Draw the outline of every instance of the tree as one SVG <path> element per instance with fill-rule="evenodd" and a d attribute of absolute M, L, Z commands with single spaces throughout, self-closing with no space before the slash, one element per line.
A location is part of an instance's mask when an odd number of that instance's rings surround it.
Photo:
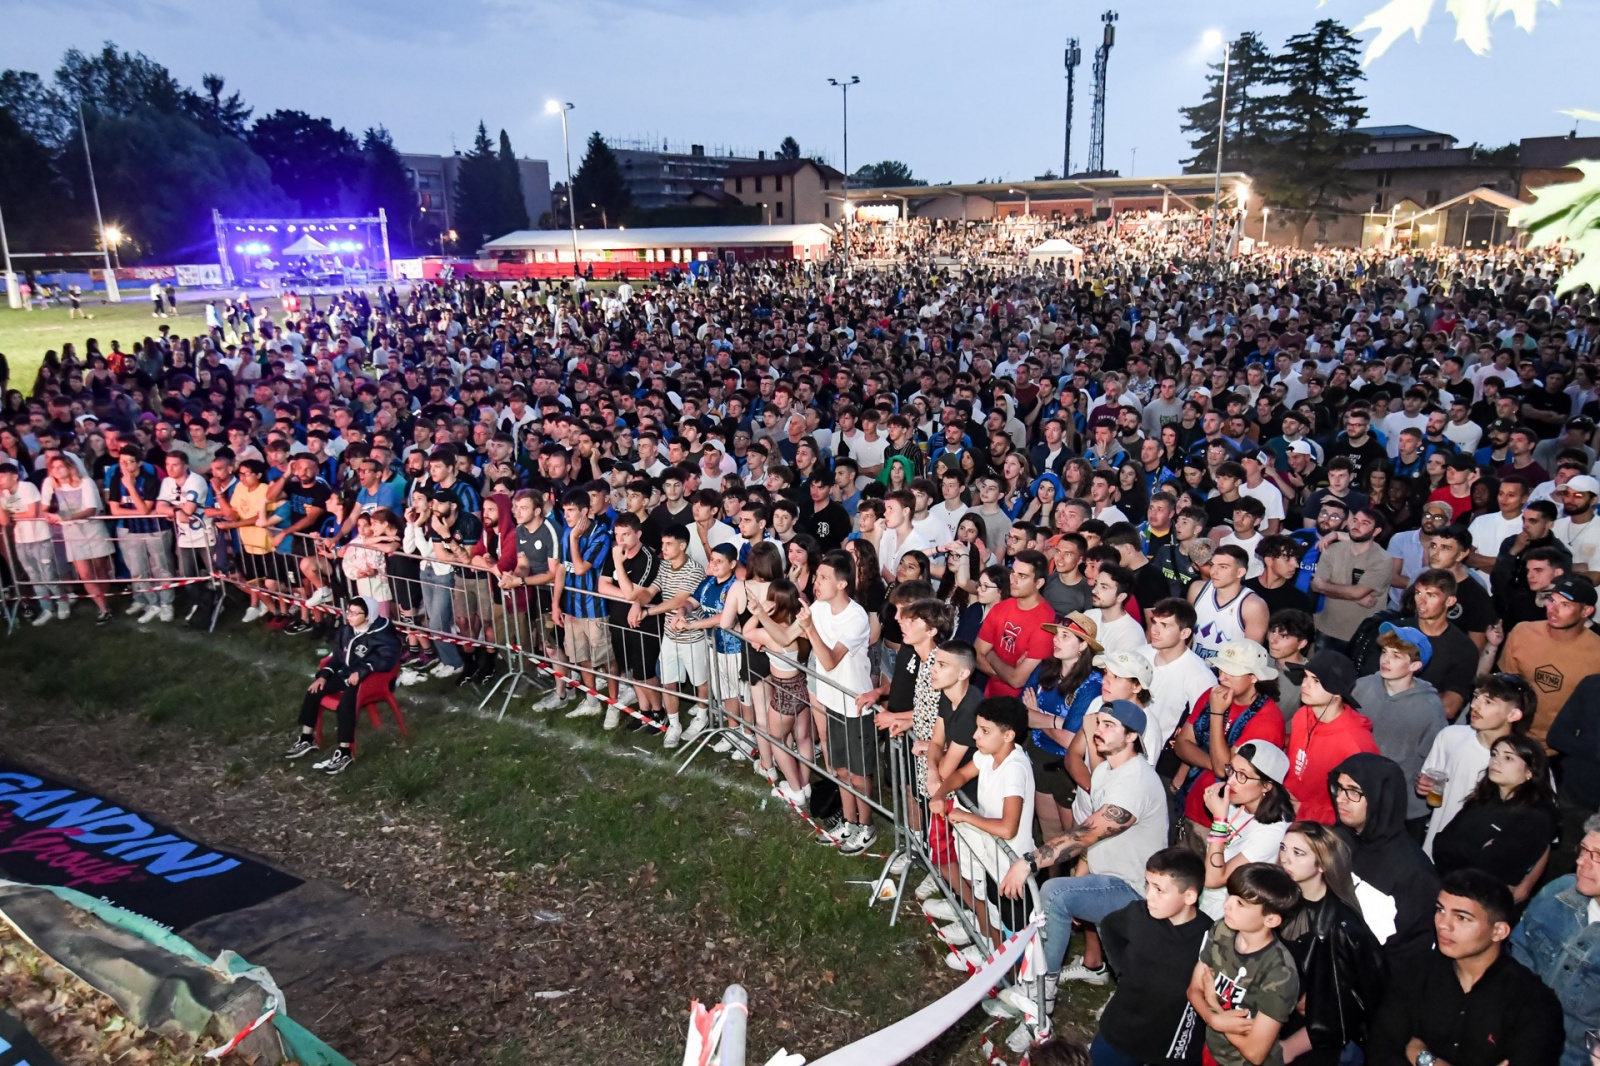
<path fill-rule="evenodd" d="M 209 213 L 213 207 L 234 215 L 272 215 L 289 206 L 265 162 L 243 141 L 209 132 L 188 115 L 138 107 L 126 114 L 103 114 L 86 108 L 85 119 L 104 217 L 117 220 L 136 241 L 146 258 L 159 262 L 185 262 L 216 248 Z M 79 138 L 68 138 L 58 164 L 67 177 L 79 206 L 89 203 L 83 148 Z M 74 235 L 80 243 L 92 233 L 92 213 L 80 206 L 81 229 Z"/>
<path fill-rule="evenodd" d="M 460 158 L 457 169 L 454 212 L 459 248 L 470 253 L 487 241 L 504 234 L 499 228 L 503 210 L 503 188 L 502 171 L 484 123 L 480 121 L 471 151 Z"/>
<path fill-rule="evenodd" d="M 376 213 L 380 207 L 385 211 L 390 229 L 391 241 L 397 243 L 411 232 L 410 225 L 419 205 L 417 195 L 403 162 L 386 128 L 379 126 L 365 130 L 361 150 L 363 162 L 359 207 L 365 213 Z"/>
<path fill-rule="evenodd" d="M 802 157 L 801 148 L 798 141 L 792 136 L 786 136 L 780 144 L 776 153 L 776 158 L 784 160 L 797 160 Z"/>
<path fill-rule="evenodd" d="M 1353 131 L 1368 114 L 1357 86 L 1365 77 L 1358 59 L 1359 41 L 1335 20 L 1320 20 L 1309 32 L 1289 38 L 1282 53 L 1274 58 L 1275 81 L 1282 89 L 1265 103 L 1270 141 L 1260 149 L 1261 166 L 1254 172 L 1257 188 L 1271 207 L 1298 230 L 1297 239 L 1303 241 L 1305 229 L 1314 218 L 1335 216 L 1340 200 L 1355 193 L 1354 181 L 1341 165 L 1360 152 L 1366 138 Z"/>
<path fill-rule="evenodd" d="M 49 148 L 20 123 L 9 104 L 0 101 L 0 203 L 7 212 L 8 237 L 14 249 L 41 250 L 69 250 L 70 239 L 62 226 L 70 209 Z"/>
<path fill-rule="evenodd" d="M 625 181 L 616 157 L 598 131 L 592 133 L 587 143 L 585 155 L 578 170 L 573 177 L 573 195 L 580 223 L 586 226 L 596 226 L 607 222 L 615 224 L 621 221 L 632 207 L 631 193 Z"/>
<path fill-rule="evenodd" d="M 497 226 L 500 235 L 528 227 L 529 221 L 526 204 L 522 189 L 521 171 L 512 148 L 508 133 L 503 128 L 499 135 L 499 150 L 498 159 L 501 181 L 501 208 Z"/>
<path fill-rule="evenodd" d="M 248 136 L 249 145 L 269 167 L 274 182 L 308 214 L 329 214 L 339 207 L 345 194 L 357 181 L 362 168 L 360 149 L 353 135 L 324 118 L 315 118 L 301 111 L 278 110 L 256 121 Z"/>
<path fill-rule="evenodd" d="M 1223 170 L 1253 170 L 1263 146 L 1271 140 L 1269 113 L 1273 97 L 1272 88 L 1278 73 L 1272 56 L 1256 32 L 1241 33 L 1230 47 L 1227 98 L 1228 129 L 1224 147 Z M 1211 173 L 1217 164 L 1217 133 L 1222 91 L 1222 62 L 1211 64 L 1207 93 L 1198 105 L 1180 108 L 1184 132 L 1190 135 L 1190 144 L 1194 154 L 1182 163 L 1185 173 Z"/>
<path fill-rule="evenodd" d="M 914 185 L 925 185 L 926 182 L 915 179 L 909 166 L 897 160 L 887 160 L 863 166 L 851 177 L 852 184 L 861 187 L 888 187 Z"/>
<path fill-rule="evenodd" d="M 202 83 L 207 95 L 200 104 L 207 128 L 212 132 L 243 139 L 247 136 L 249 119 L 254 111 L 244 104 L 238 90 L 225 98 L 221 95 L 226 81 L 221 75 L 209 73 L 202 76 Z"/>

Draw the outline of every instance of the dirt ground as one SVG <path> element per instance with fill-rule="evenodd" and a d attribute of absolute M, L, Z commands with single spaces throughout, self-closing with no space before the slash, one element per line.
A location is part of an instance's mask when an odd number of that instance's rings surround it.
<path fill-rule="evenodd" d="M 451 825 L 410 807 L 346 801 L 305 776 L 241 774 L 231 752 L 186 732 L 152 729 L 134 718 L 115 718 L 89 729 L 57 721 L 6 728 L 3 746 L 19 759 L 91 784 L 213 844 L 257 854 L 317 886 L 328 901 L 349 893 L 363 918 L 390 932 L 421 928 L 424 951 L 405 951 L 374 965 L 322 965 L 313 948 L 276 944 L 291 1016 L 358 1064 L 514 1064 L 588 1059 L 670 1063 L 680 1060 L 689 999 L 715 1000 L 732 980 L 745 984 L 751 997 L 751 1062 L 758 1064 L 782 1046 L 816 1058 L 893 1020 L 851 1011 L 862 1000 L 839 997 L 835 973 L 817 970 L 802 954 L 779 959 L 680 912 L 667 921 L 651 908 L 655 870 L 645 865 L 624 885 L 577 881 L 560 864 L 517 875 Z M 908 914 L 898 951 L 926 958 L 922 988 L 898 990 L 913 1004 L 927 1004 L 954 986 L 956 976 L 942 968 L 920 916 Z M 917 1063 L 976 1062 L 975 1035 L 984 1020 L 975 1013 L 916 1058 Z"/>

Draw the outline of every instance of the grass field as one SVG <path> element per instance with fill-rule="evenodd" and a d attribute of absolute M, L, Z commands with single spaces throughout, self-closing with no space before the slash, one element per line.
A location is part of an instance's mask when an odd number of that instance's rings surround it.
<path fill-rule="evenodd" d="M 98 296 L 85 298 L 85 309 L 94 317 L 71 319 L 65 305 L 30 311 L 9 309 L 0 300 L 0 353 L 4 354 L 10 366 L 10 386 L 30 395 L 38 368 L 47 350 L 61 351 L 64 344 L 72 343 L 81 357 L 87 338 L 97 338 L 103 351 L 109 349 L 109 341 L 119 340 L 124 351 L 130 350 L 133 343 L 155 333 L 164 321 L 177 335 L 196 335 L 205 331 L 202 304 L 181 302 L 179 316 L 163 320 L 151 318 L 149 302 L 141 289 L 136 300 L 130 291 L 124 293 L 125 299 L 121 304 L 100 304 Z"/>

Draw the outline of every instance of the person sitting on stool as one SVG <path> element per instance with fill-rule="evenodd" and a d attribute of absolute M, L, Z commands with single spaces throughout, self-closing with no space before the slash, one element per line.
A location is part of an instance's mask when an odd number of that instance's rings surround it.
<path fill-rule="evenodd" d="M 345 623 L 339 630 L 336 648 L 308 686 L 299 717 L 300 734 L 284 756 L 293 761 L 318 749 L 313 738 L 320 715 L 323 697 L 332 694 L 340 695 L 337 713 L 337 748 L 328 758 L 312 766 L 332 776 L 342 772 L 352 763 L 359 686 L 369 675 L 394 669 L 398 665 L 401 643 L 397 632 L 386 618 L 381 617 L 375 599 L 363 596 L 351 601 L 344 610 Z"/>

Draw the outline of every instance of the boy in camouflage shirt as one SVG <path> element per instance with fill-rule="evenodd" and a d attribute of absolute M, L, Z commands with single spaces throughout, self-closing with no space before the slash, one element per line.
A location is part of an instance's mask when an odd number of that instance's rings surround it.
<path fill-rule="evenodd" d="M 1299 999 L 1299 980 L 1295 960 L 1275 934 L 1282 921 L 1299 903 L 1299 889 L 1282 869 L 1270 863 L 1250 863 L 1236 869 L 1228 878 L 1223 920 L 1214 925 L 1203 946 L 1189 986 L 1189 1000 L 1207 1027 L 1205 1061 L 1220 1066 L 1284 1066 L 1279 1032 Z"/>

